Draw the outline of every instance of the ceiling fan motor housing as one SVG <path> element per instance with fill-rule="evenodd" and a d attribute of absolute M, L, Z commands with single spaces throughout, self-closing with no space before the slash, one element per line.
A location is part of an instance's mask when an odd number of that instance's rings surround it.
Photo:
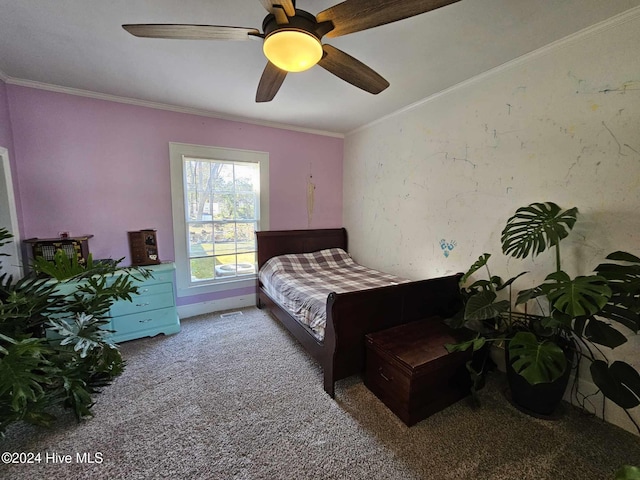
<path fill-rule="evenodd" d="M 263 21 L 262 27 L 265 39 L 273 33 L 279 30 L 293 30 L 302 31 L 313 36 L 319 41 L 322 37 L 316 33 L 317 22 L 315 16 L 305 11 L 296 8 L 296 15 L 288 18 L 288 23 L 279 25 L 276 20 L 276 17 L 272 14 L 268 14 Z"/>

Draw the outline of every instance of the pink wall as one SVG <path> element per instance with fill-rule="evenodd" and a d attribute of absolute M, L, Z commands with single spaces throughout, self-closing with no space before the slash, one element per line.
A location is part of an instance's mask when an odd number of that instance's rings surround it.
<path fill-rule="evenodd" d="M 270 160 L 270 229 L 308 228 L 306 205 L 307 178 L 311 168 L 316 189 L 313 228 L 342 227 L 342 139 L 154 109 L 12 85 L 7 85 L 18 184 L 22 210 L 22 238 L 56 236 L 62 230 L 77 234 L 94 234 L 89 246 L 95 258 L 110 258 L 128 257 L 127 231 L 153 227 L 158 230 L 159 252 L 162 260 L 174 260 L 168 142 L 177 142 L 262 151 L 268 152 Z"/>

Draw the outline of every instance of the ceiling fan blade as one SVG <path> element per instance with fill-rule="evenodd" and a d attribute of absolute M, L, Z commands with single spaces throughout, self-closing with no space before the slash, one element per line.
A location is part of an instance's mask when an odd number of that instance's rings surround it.
<path fill-rule="evenodd" d="M 334 29 L 327 33 L 327 37 L 336 37 L 368 29 L 414 16 L 460 1 L 460 0 L 347 0 L 317 14 L 316 18 L 318 22 L 332 21 Z"/>
<path fill-rule="evenodd" d="M 259 30 L 251 28 L 223 26 L 205 25 L 173 24 L 128 24 L 121 26 L 127 31 L 133 35 L 139 37 L 175 39 L 192 39 L 215 40 L 246 40 L 253 36 L 261 37 Z"/>
<path fill-rule="evenodd" d="M 291 17 L 295 15 L 295 6 L 293 0 L 260 0 L 265 9 L 270 13 L 276 15 L 275 10 L 283 9 L 287 16 Z"/>
<path fill-rule="evenodd" d="M 268 102 L 273 99 L 280 88 L 287 74 L 287 72 L 278 68 L 270 62 L 268 62 L 264 70 L 259 83 L 256 95 L 256 102 Z"/>
<path fill-rule="evenodd" d="M 330 45 L 323 45 L 324 57 L 317 63 L 323 68 L 347 82 L 372 94 L 378 94 L 389 86 L 390 83 L 369 67 L 353 57 L 338 49 Z"/>

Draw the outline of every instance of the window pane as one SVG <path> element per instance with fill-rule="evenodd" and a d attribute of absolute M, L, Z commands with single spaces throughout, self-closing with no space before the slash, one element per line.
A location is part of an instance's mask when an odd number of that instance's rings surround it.
<path fill-rule="evenodd" d="M 206 258 L 190 259 L 191 278 L 192 282 L 194 282 L 206 280 L 210 280 L 214 278 L 214 264 L 215 262 L 214 257 L 210 257 Z"/>
<path fill-rule="evenodd" d="M 247 254 L 235 255 L 225 255 L 216 257 L 216 267 L 215 265 L 216 278 L 237 276 L 254 274 L 256 271 L 255 253 L 245 253 Z"/>
<path fill-rule="evenodd" d="M 252 194 L 238 194 L 236 197 L 236 219 L 256 219 L 255 204 L 255 195 L 251 193 Z"/>
<path fill-rule="evenodd" d="M 257 267 L 256 252 L 250 253 L 243 253 L 237 255 L 238 275 L 250 274 L 254 274 L 257 270 L 256 265 Z"/>
<path fill-rule="evenodd" d="M 235 187 L 237 192 L 257 192 L 259 183 L 259 166 L 256 164 L 235 164 Z"/>
<path fill-rule="evenodd" d="M 236 275 L 236 255 L 221 255 L 215 257 L 216 261 L 215 271 L 217 278 L 224 277 L 232 277 Z"/>
<path fill-rule="evenodd" d="M 214 231 L 215 251 L 216 255 L 232 253 L 235 253 L 236 249 L 235 242 L 236 242 L 235 223 L 216 223 L 214 226 Z"/>
<path fill-rule="evenodd" d="M 239 252 L 256 251 L 255 240 L 255 223 L 236 223 L 237 241 L 237 251 Z"/>
<path fill-rule="evenodd" d="M 235 215 L 234 208 L 234 193 L 219 193 L 215 192 L 213 197 L 214 201 L 213 208 L 213 220 L 233 220 Z"/>
<path fill-rule="evenodd" d="M 209 161 L 196 159 L 185 159 L 184 167 L 185 183 L 185 195 L 187 220 L 211 220 L 211 166 Z"/>
<path fill-rule="evenodd" d="M 197 257 L 213 255 L 213 228 L 212 224 L 189 224 L 189 257 Z"/>
<path fill-rule="evenodd" d="M 216 191 L 233 192 L 233 185 L 234 173 L 233 164 L 229 164 L 218 162 L 212 162 L 212 173 L 214 180 L 212 183 L 212 188 Z"/>

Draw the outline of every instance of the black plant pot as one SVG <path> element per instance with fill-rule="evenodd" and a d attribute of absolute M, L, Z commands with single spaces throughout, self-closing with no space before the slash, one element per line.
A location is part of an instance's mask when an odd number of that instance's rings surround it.
<path fill-rule="evenodd" d="M 565 354 L 567 357 L 567 367 L 562 376 L 550 383 L 531 384 L 514 370 L 511 364 L 509 356 L 509 349 L 505 347 L 506 368 L 507 378 L 511 394 L 511 401 L 523 411 L 532 415 L 542 417 L 552 417 L 557 408 L 562 400 L 567 387 L 571 371 L 571 367 L 573 358 L 573 351 L 569 349 L 565 349 Z"/>

